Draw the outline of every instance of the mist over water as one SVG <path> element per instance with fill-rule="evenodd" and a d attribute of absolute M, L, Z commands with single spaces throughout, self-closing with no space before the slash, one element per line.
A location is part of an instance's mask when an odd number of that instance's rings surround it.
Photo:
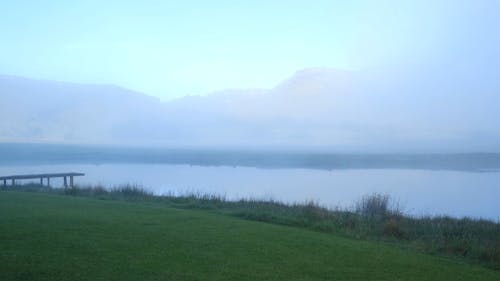
<path fill-rule="evenodd" d="M 499 1 L 362 1 L 253 1 L 236 5 L 220 2 L 195 3 L 168 1 L 151 3 L 114 1 L 57 1 L 53 4 L 1 1 L 0 7 L 8 16 L 0 17 L 0 155 L 0 175 L 73 171 L 87 173 L 78 183 L 94 185 L 138 184 L 159 193 L 195 191 L 222 194 L 232 199 L 244 197 L 271 198 L 288 202 L 316 200 L 325 205 L 346 207 L 359 197 L 372 192 L 388 193 L 400 202 L 408 213 L 498 218 L 500 212 L 494 201 L 499 198 L 500 142 L 500 83 L 498 67 L 500 63 Z"/>
<path fill-rule="evenodd" d="M 500 155 L 492 153 L 449 154 L 340 154 L 321 152 L 291 151 L 252 151 L 196 149 L 178 149 L 156 148 L 26 144 L 0 144 L 0 175 L 81 172 L 86 176 L 76 178 L 76 184 L 86 186 L 102 185 L 107 188 L 128 184 L 143 187 L 157 194 L 172 193 L 176 194 L 203 193 L 222 195 L 231 200 L 243 198 L 272 199 L 288 203 L 303 202 L 311 200 L 330 208 L 348 208 L 362 196 L 376 192 L 390 195 L 408 215 L 441 215 L 481 217 L 496 220 L 500 218 L 500 207 L 496 201 L 500 196 Z M 62 187 L 62 180 L 52 179 L 51 185 Z"/>
<path fill-rule="evenodd" d="M 81 279 L 180 280 L 290 280 L 340 279 L 345 280 L 500 280 L 500 247 L 500 0 L 347 0 L 159 1 L 85 0 L 0 0 L 0 280 L 65 279 L 70 275 Z"/>
<path fill-rule="evenodd" d="M 481 173 L 456 171 L 414 170 L 405 169 L 337 170 L 332 171 L 309 169 L 266 169 L 251 167 L 221 167 L 157 164 L 131 164 L 123 163 L 97 165 L 79 164 L 0 166 L 0 174 L 33 173 L 43 173 L 67 171 L 83 172 L 87 175 L 74 179 L 78 185 L 102 185 L 110 187 L 126 184 L 136 184 L 159 194 L 171 193 L 184 194 L 193 192 L 225 195 L 227 199 L 236 200 L 242 198 L 272 199 L 290 203 L 312 200 L 331 208 L 339 207 L 348 208 L 361 196 L 375 192 L 391 195 L 400 205 L 405 213 L 416 215 L 442 215 L 478 217 L 500 220 L 500 207 L 497 200 L 500 196 L 500 173 L 496 172 Z M 50 182 L 55 186 L 63 185 L 55 179 Z"/>

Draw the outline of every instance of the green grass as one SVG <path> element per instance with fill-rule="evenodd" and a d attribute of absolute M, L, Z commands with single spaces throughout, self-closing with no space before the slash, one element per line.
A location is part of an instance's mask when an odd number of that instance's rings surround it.
<path fill-rule="evenodd" d="M 17 280 L 500 280 L 500 272 L 467 263 L 462 260 L 426 255 L 379 243 L 350 239 L 306 229 L 245 220 L 201 210 L 176 209 L 157 202 L 128 202 L 79 197 L 63 196 L 55 194 L 2 191 L 0 195 L 0 280 L 12 281 Z"/>
<path fill-rule="evenodd" d="M 459 219 L 455 218 L 438 216 L 434 217 L 413 217 L 405 215 L 388 195 L 372 194 L 363 197 L 355 203 L 355 208 L 350 210 L 340 209 L 333 210 L 324 208 L 313 202 L 307 202 L 300 204 L 285 204 L 281 202 L 245 199 L 234 201 L 227 200 L 223 197 L 213 194 L 155 195 L 143 188 L 131 185 L 126 185 L 110 189 L 100 186 L 93 187 L 53 188 L 32 184 L 3 187 L 5 190 L 39 192 L 112 200 L 160 203 L 167 206 L 184 209 L 200 209 L 216 213 L 257 221 L 303 228 L 364 240 L 389 243 L 415 251 L 432 254 L 457 257 L 495 269 L 500 270 L 500 223 L 486 220 L 466 218 Z"/>

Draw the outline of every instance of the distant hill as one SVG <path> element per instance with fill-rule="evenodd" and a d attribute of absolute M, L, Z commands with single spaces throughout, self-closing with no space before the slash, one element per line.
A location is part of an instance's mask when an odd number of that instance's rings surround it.
<path fill-rule="evenodd" d="M 141 134 L 155 118 L 160 111 L 161 104 L 158 99 L 112 85 L 90 85 L 61 82 L 35 80 L 10 76 L 0 76 L 0 102 L 1 106 L 0 117 L 0 138 L 9 140 L 34 141 L 79 142 L 107 142 L 119 139 L 123 137 L 133 137 L 130 131 L 137 131 L 139 140 Z"/>
<path fill-rule="evenodd" d="M 125 144 L 149 144 L 175 146 L 302 147 L 360 151 L 500 151 L 500 127 L 497 121 L 500 117 L 493 104 L 500 99 L 494 95 L 496 88 L 484 86 L 477 89 L 481 94 L 474 97 L 472 87 L 465 87 L 466 83 L 441 83 L 438 76 L 400 73 L 396 76 L 386 74 L 382 71 L 357 72 L 323 68 L 303 69 L 271 89 L 226 90 L 203 96 L 190 96 L 166 102 L 147 95 L 111 85 L 93 85 L 37 80 L 11 76 L 0 76 L 0 141 L 22 142 L 102 143 Z"/>

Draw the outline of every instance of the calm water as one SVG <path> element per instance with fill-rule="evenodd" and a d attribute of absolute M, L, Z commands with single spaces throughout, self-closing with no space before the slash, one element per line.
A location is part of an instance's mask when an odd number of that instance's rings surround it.
<path fill-rule="evenodd" d="M 500 172 L 481 173 L 471 172 L 392 169 L 351 170 L 335 170 L 331 171 L 307 169 L 267 169 L 244 167 L 216 167 L 160 164 L 114 164 L 92 165 L 66 164 L 64 165 L 38 165 L 0 166 L 0 175 L 54 172 L 66 172 L 73 171 L 86 173 L 85 177 L 76 178 L 76 183 L 83 184 L 112 186 L 129 183 L 141 185 L 159 194 L 169 192 L 181 193 L 192 192 L 213 193 L 225 195 L 229 199 L 245 198 L 272 199 L 288 202 L 302 202 L 306 200 L 314 200 L 328 207 L 350 207 L 355 200 L 366 194 L 374 192 L 386 193 L 396 198 L 407 213 L 419 215 L 429 215 L 444 214 L 458 216 L 482 217 L 496 220 L 500 220 Z M 62 185 L 60 181 L 52 179 L 52 185 Z"/>

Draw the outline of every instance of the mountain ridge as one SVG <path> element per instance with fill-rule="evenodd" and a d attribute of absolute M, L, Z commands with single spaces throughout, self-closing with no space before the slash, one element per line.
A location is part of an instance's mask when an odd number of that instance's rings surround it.
<path fill-rule="evenodd" d="M 157 144 L 170 145 L 256 146 L 321 146 L 341 149 L 382 150 L 399 149 L 471 151 L 500 151 L 497 142 L 500 138 L 496 123 L 484 117 L 497 115 L 487 105 L 480 107 L 486 101 L 463 94 L 456 95 L 450 104 L 439 104 L 444 95 L 459 93 L 460 88 L 446 88 L 442 85 L 431 91 L 433 85 L 424 80 L 401 79 L 391 84 L 390 76 L 382 82 L 365 73 L 324 68 L 311 68 L 298 71 L 271 89 L 238 89 L 218 91 L 204 96 L 190 96 L 167 101 L 115 85 L 105 84 L 85 84 L 32 79 L 8 75 L 0 75 L 0 141 L 49 141 L 75 143 Z M 456 100 L 466 97 L 477 108 L 459 107 Z M 421 93 L 417 89 L 427 89 Z"/>

